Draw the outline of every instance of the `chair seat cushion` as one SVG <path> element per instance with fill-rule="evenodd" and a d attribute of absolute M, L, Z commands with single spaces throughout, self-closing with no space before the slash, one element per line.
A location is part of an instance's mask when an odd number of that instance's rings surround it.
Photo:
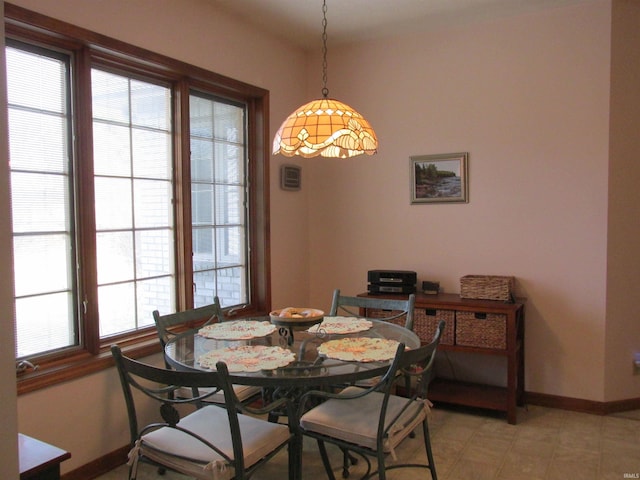
<path fill-rule="evenodd" d="M 143 436 L 137 448 L 141 449 L 141 454 L 186 474 L 201 479 L 228 480 L 234 477 L 235 472 L 220 455 L 195 438 L 170 427 L 163 427 Z M 245 458 L 245 468 L 249 467 L 274 450 L 274 448 L 287 442 L 290 437 L 288 426 L 269 422 L 256 418 L 241 414 L 238 415 Z M 217 406 L 210 405 L 202 408 L 186 416 L 177 425 L 197 434 L 214 445 L 233 459 L 233 450 L 227 411 Z M 194 460 L 201 463 L 200 465 L 191 462 Z M 163 453 L 170 450 L 172 454 Z"/>
<path fill-rule="evenodd" d="M 260 394 L 262 390 L 261 387 L 245 385 L 233 384 L 232 387 L 239 401 L 242 402 Z M 219 404 L 224 404 L 225 401 L 223 392 L 220 391 L 209 397 L 203 401 L 207 402 Z M 190 389 L 186 388 L 182 388 L 178 390 L 178 395 L 182 398 L 188 398 L 192 397 L 192 393 Z M 206 388 L 200 388 L 199 391 L 201 394 L 211 390 Z"/>
<path fill-rule="evenodd" d="M 256 386 L 242 385 L 234 384 L 232 386 L 235 393 L 239 400 L 242 402 L 250 398 L 258 395 L 262 393 L 262 388 Z M 223 395 L 220 396 L 223 397 Z"/>
<path fill-rule="evenodd" d="M 377 435 L 378 421 L 384 394 L 378 392 L 374 392 L 360 398 L 343 400 L 339 399 L 330 399 L 307 412 L 301 417 L 300 424 L 305 431 L 317 433 L 375 450 L 377 449 Z M 418 425 L 425 419 L 429 407 L 423 401 L 412 401 L 408 408 L 389 429 L 387 437 L 383 442 L 384 451 L 393 453 L 393 449 Z M 390 395 L 386 418 L 388 422 L 392 421 L 410 399 Z M 351 394 L 364 390 L 354 386 L 343 389 L 342 394 Z"/>

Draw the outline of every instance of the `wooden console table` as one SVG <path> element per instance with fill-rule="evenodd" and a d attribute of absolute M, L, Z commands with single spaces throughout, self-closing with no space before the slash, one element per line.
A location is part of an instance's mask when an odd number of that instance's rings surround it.
<path fill-rule="evenodd" d="M 19 455 L 20 480 L 56 480 L 60 479 L 60 466 L 61 462 L 71 457 L 70 453 L 64 450 L 28 436 L 19 433 L 18 441 Z"/>
<path fill-rule="evenodd" d="M 447 294 L 429 295 L 418 293 L 416 297 L 414 315 L 414 329 L 424 343 L 430 341 L 438 321 L 443 318 L 447 325 L 437 350 L 448 352 L 464 352 L 476 354 L 500 356 L 506 358 L 507 368 L 506 387 L 465 382 L 442 378 L 434 378 L 429 388 L 429 399 L 435 403 L 441 402 L 506 412 L 507 422 L 514 425 L 517 421 L 517 406 L 524 405 L 524 303 L 519 299 L 514 303 L 489 300 L 463 299 L 457 294 Z M 473 333 L 474 324 L 479 331 L 486 324 L 482 322 L 491 322 L 498 327 L 498 338 L 493 338 L 496 344 L 488 346 L 481 341 L 482 334 L 478 331 L 478 342 L 474 344 Z M 358 295 L 363 297 L 390 298 L 407 297 L 398 294 L 372 295 L 365 293 Z M 370 316 L 375 316 L 375 312 L 365 312 Z"/>

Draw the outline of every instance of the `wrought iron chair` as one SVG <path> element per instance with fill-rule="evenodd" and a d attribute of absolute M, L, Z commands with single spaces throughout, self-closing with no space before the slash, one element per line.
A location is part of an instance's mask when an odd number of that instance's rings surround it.
<path fill-rule="evenodd" d="M 437 480 L 429 433 L 428 420 L 429 403 L 426 396 L 430 380 L 435 354 L 445 323 L 440 321 L 431 343 L 412 350 L 406 350 L 403 344 L 399 345 L 394 360 L 386 373 L 377 384 L 368 388 L 350 386 L 338 393 L 315 390 L 303 394 L 299 407 L 301 433 L 318 441 L 319 449 L 327 474 L 331 480 L 335 480 L 326 449 L 325 443 L 335 444 L 343 451 L 356 452 L 366 459 L 368 468 L 363 478 L 369 478 L 376 475 L 382 480 L 386 480 L 386 471 L 393 468 L 410 467 L 421 467 L 429 469 L 433 480 Z M 421 423 L 427 460 L 426 464 L 407 464 L 385 465 L 385 458 L 389 453 L 395 458 L 395 448 Z M 403 398 L 392 393 L 394 384 L 401 380 L 404 375 L 413 379 L 411 391 Z M 323 402 L 303 414 L 306 401 Z M 377 470 L 371 473 L 371 456 L 377 460 Z"/>
<path fill-rule="evenodd" d="M 410 294 L 406 299 L 400 298 L 366 297 L 348 296 L 342 295 L 339 289 L 335 289 L 333 293 L 332 304 L 329 315 L 332 316 L 349 316 L 373 318 L 401 325 L 408 329 L 413 331 L 415 299 L 415 294 Z M 349 454 L 345 449 L 343 463 L 343 477 L 348 478 L 350 464 L 357 464 L 357 458 Z M 378 382 L 380 378 L 371 379 L 359 381 L 356 385 L 367 387 L 371 386 Z M 361 309 L 364 309 L 365 314 L 361 316 Z"/>
<path fill-rule="evenodd" d="M 164 315 L 160 315 L 158 310 L 153 311 L 153 317 L 155 322 L 158 335 L 163 350 L 170 339 L 190 326 L 196 325 L 200 327 L 207 325 L 215 321 L 222 322 L 226 320 L 223 310 L 220 305 L 219 298 L 216 296 L 213 304 L 184 311 Z M 262 391 L 260 387 L 241 385 L 234 385 L 234 390 L 238 398 L 243 402 L 251 401 L 261 395 Z M 219 393 L 208 398 L 208 401 L 220 404 L 224 404 L 224 399 L 223 394 Z M 184 395 L 188 395 L 185 391 L 175 393 Z M 171 368 L 169 364 L 165 361 L 166 368 Z"/>
<path fill-rule="evenodd" d="M 345 296 L 341 294 L 339 289 L 335 289 L 333 295 L 332 304 L 329 316 L 344 315 L 359 317 L 372 318 L 378 320 L 385 321 L 401 325 L 413 332 L 414 318 L 415 294 L 410 294 L 406 299 L 400 298 L 394 298 Z M 378 382 L 379 378 L 362 380 L 357 383 L 360 386 L 370 386 Z M 364 316 L 360 314 L 362 308 L 365 312 Z"/>
<path fill-rule="evenodd" d="M 374 318 L 399 324 L 410 330 L 413 330 L 415 298 L 415 294 L 411 294 L 405 299 L 401 298 L 393 299 L 388 298 L 347 296 L 341 295 L 340 290 L 336 289 L 333 294 L 332 305 L 330 311 L 329 316 L 359 316 L 371 317 L 371 311 L 375 311 Z M 360 315 L 359 309 L 366 309 L 367 315 Z"/>
<path fill-rule="evenodd" d="M 120 378 L 128 414 L 132 449 L 129 454 L 129 480 L 135 480 L 139 461 L 145 461 L 199 479 L 214 480 L 247 479 L 256 470 L 284 448 L 289 447 L 289 479 L 294 476 L 291 452 L 295 436 L 286 425 L 271 423 L 255 417 L 269 412 L 273 408 L 282 409 L 289 400 L 282 399 L 264 408 L 251 408 L 241 403 L 236 396 L 229 379 L 226 365 L 220 361 L 213 372 L 180 371 L 160 368 L 125 357 L 117 345 L 113 345 L 111 349 Z M 161 420 L 143 426 L 137 414 L 148 413 L 148 399 L 143 396 L 150 397 L 158 406 Z M 172 394 L 180 387 L 208 392 L 194 397 L 184 399 Z M 203 402 L 217 391 L 224 393 L 226 409 Z M 144 411 L 136 409 L 136 401 L 144 401 Z"/>

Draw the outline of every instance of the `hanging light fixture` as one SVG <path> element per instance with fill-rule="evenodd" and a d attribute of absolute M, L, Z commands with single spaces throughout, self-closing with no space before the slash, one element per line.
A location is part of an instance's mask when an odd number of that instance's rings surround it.
<path fill-rule="evenodd" d="M 307 158 L 319 156 L 338 158 L 346 158 L 356 156 L 364 153 L 371 155 L 376 153 L 378 144 L 375 132 L 367 120 L 353 108 L 337 100 L 328 98 L 327 79 L 327 37 L 326 0 L 323 0 L 323 31 L 322 35 L 323 45 L 323 79 L 322 98 L 314 100 L 301 106 L 288 116 L 282 124 L 274 137 L 273 146 L 273 154 L 280 154 L 290 157 L 297 155 Z"/>

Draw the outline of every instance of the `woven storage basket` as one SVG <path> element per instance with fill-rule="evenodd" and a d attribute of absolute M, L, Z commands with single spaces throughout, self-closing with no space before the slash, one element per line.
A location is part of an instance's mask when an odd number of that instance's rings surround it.
<path fill-rule="evenodd" d="M 366 311 L 366 317 L 376 319 L 384 319 L 401 313 L 401 310 L 390 310 L 369 308 Z M 404 327 L 406 322 L 406 314 L 404 314 L 399 317 L 388 321 L 390 322 Z"/>
<path fill-rule="evenodd" d="M 501 300 L 507 302 L 513 301 L 513 293 L 515 280 L 514 277 L 508 276 L 467 275 L 460 278 L 460 294 L 461 298 L 495 300 Z"/>
<path fill-rule="evenodd" d="M 506 315 L 502 314 L 482 313 L 460 311 L 456 311 L 455 336 L 456 345 L 486 348 L 501 349 L 506 349 Z"/>
<path fill-rule="evenodd" d="M 414 331 L 419 337 L 422 343 L 431 343 L 438 324 L 441 320 L 445 321 L 445 326 L 440 340 L 440 344 L 450 345 L 454 345 L 455 323 L 455 311 L 451 310 L 441 310 L 425 308 L 414 308 Z"/>

